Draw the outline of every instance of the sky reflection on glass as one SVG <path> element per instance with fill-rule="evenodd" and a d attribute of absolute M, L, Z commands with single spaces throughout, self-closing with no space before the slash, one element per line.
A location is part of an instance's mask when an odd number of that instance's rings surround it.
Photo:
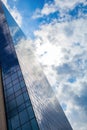
<path fill-rule="evenodd" d="M 19 0 L 13 1 L 9 0 L 9 2 L 5 0 L 4 2 L 11 12 L 16 20 L 19 24 L 29 39 L 29 44 L 32 44 L 35 54 L 37 57 L 42 66 L 44 71 L 47 76 L 49 81 L 51 84 L 53 89 L 54 89 L 57 96 L 74 130 L 86 130 L 87 128 L 87 101 L 86 103 L 87 97 L 87 80 L 86 82 L 87 74 L 87 28 L 86 30 L 87 24 L 87 1 L 85 0 L 62 0 L 64 1 L 58 0 L 40 1 L 38 0 L 36 4 L 31 1 L 25 1 L 21 2 L 21 0 Z M 26 48 L 26 54 L 28 54 L 29 48 L 28 43 L 25 48 Z M 20 16 L 20 19 L 17 18 L 17 16 Z"/>

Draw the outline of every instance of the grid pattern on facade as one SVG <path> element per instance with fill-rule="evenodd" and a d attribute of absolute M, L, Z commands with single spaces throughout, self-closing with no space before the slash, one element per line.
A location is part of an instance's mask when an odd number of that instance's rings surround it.
<path fill-rule="evenodd" d="M 0 65 L 2 69 L 3 84 L 4 88 L 5 103 L 6 107 L 7 122 L 8 126 L 8 130 L 19 130 L 17 129 L 24 130 L 37 130 L 39 129 L 38 126 L 34 113 L 27 89 L 23 78 L 19 64 L 17 58 L 13 44 L 12 39 L 10 35 L 9 29 L 3 12 L 0 4 Z"/>
<path fill-rule="evenodd" d="M 35 117 L 32 107 L 30 99 L 28 95 L 28 93 L 24 82 L 23 79 L 20 69 L 19 65 L 17 68 L 17 66 L 13 68 L 10 71 L 5 74 L 3 73 L 4 88 L 6 103 L 6 110 L 8 122 L 9 128 L 10 129 L 14 130 L 12 129 L 22 128 L 24 130 L 25 127 L 30 130 L 32 130 L 33 128 L 34 126 L 34 129 L 34 130 L 38 130 L 37 123 L 36 125 Z M 35 123 L 35 127 L 34 125 L 33 127 L 33 123 Z"/>

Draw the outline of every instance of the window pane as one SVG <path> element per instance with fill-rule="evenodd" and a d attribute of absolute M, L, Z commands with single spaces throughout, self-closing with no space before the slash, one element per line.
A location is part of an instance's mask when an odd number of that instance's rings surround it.
<path fill-rule="evenodd" d="M 31 104 L 30 100 L 27 100 L 25 103 L 26 107 L 29 107 Z"/>
<path fill-rule="evenodd" d="M 21 84 L 21 88 L 23 88 L 25 85 L 24 81 L 21 81 L 20 84 Z"/>
<path fill-rule="evenodd" d="M 11 118 L 12 129 L 17 129 L 15 128 L 19 127 L 20 123 L 19 125 L 19 119 L 17 114 L 15 117 Z"/>
<path fill-rule="evenodd" d="M 32 107 L 31 106 L 27 108 L 30 119 L 34 118 L 34 113 Z"/>
<path fill-rule="evenodd" d="M 21 130 L 20 126 L 19 128 L 15 129 L 17 130 Z"/>
<path fill-rule="evenodd" d="M 24 110 L 25 108 L 25 104 L 23 104 L 17 107 L 18 111 L 19 112 Z"/>
<path fill-rule="evenodd" d="M 18 114 L 18 113 L 17 109 L 13 109 L 12 111 L 8 112 L 8 117 L 10 118 Z"/>
<path fill-rule="evenodd" d="M 32 130 L 30 124 L 28 123 L 22 126 L 22 130 Z"/>
<path fill-rule="evenodd" d="M 15 96 L 17 96 L 21 94 L 22 93 L 21 89 L 15 92 Z"/>
<path fill-rule="evenodd" d="M 9 130 L 12 130 L 11 123 L 11 122 L 8 118 L 8 126 Z"/>
<path fill-rule="evenodd" d="M 21 123 L 22 124 L 23 124 L 28 121 L 28 115 L 25 109 L 24 111 L 20 112 L 19 115 Z"/>
<path fill-rule="evenodd" d="M 20 88 L 20 84 L 18 83 L 13 86 L 14 88 L 14 90 L 15 92 L 19 90 Z"/>
<path fill-rule="evenodd" d="M 13 100 L 9 102 L 9 111 L 10 111 L 16 107 L 16 103 L 15 100 Z"/>
<path fill-rule="evenodd" d="M 25 101 L 29 100 L 29 96 L 27 92 L 25 92 L 24 94 L 23 92 L 24 99 Z"/>
<path fill-rule="evenodd" d="M 9 97 L 12 93 L 13 95 L 13 87 L 12 87 L 8 89 L 7 90 L 7 94 Z"/>
<path fill-rule="evenodd" d="M 7 83 L 11 82 L 11 77 L 10 76 L 5 79 L 6 84 L 9 84 Z"/>
<path fill-rule="evenodd" d="M 17 73 L 12 74 L 12 78 L 11 76 L 12 80 L 15 80 L 17 77 Z"/>
<path fill-rule="evenodd" d="M 33 119 L 32 118 L 31 123 L 33 130 L 39 130 L 37 123 L 35 119 Z"/>
<path fill-rule="evenodd" d="M 17 103 L 17 107 L 18 106 L 24 103 L 24 100 L 22 95 L 18 96 L 16 99 Z"/>

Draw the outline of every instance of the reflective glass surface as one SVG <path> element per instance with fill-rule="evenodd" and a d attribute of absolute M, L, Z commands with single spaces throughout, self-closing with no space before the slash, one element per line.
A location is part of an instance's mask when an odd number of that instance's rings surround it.
<path fill-rule="evenodd" d="M 2 77 L 4 90 L 5 104 L 6 110 L 7 122 L 8 130 L 33 130 L 33 126 L 32 125 L 31 120 L 34 119 L 36 120 L 33 109 L 29 96 L 25 82 L 19 64 L 16 53 L 14 47 L 11 35 L 10 34 L 9 28 L 7 23 L 7 19 L 6 19 L 3 11 L 1 7 L 1 1 L 0 3 L 0 65 L 2 69 Z M 35 125 L 34 130 L 36 130 L 36 126 Z M 11 17 L 10 14 L 9 16 Z M 37 120 L 36 123 L 37 125 Z M 4 9 L 6 9 L 5 7 Z M 39 126 L 38 129 L 39 130 Z M 31 117 L 33 118 L 30 118 Z"/>
<path fill-rule="evenodd" d="M 48 81 L 43 73 L 43 72 L 38 65 L 38 63 L 33 60 L 33 56 L 30 50 L 30 52 L 29 53 L 30 55 L 29 60 L 30 62 L 29 67 L 21 71 L 20 65 L 24 68 L 23 65 L 27 66 L 23 63 L 22 54 L 19 59 L 19 60 L 21 64 L 19 65 L 18 59 L 14 47 L 15 43 L 23 37 L 24 38 L 23 34 L 16 23 L 7 10 L 3 4 L 4 13 L 1 8 L 1 4 L 0 7 L 0 65 L 2 69 L 2 73 L 4 92 L 5 100 L 6 112 L 7 118 L 8 130 L 54 130 L 72 130 L 72 129 L 60 105 L 55 95 L 50 86 Z M 12 27 L 17 27 L 18 31 L 13 37 L 10 35 L 11 29 L 9 30 L 8 24 Z M 22 71 L 24 75 L 27 75 L 24 82 L 24 78 L 22 74 Z M 9 24 L 9 19 L 11 19 L 10 23 Z M 5 16 L 4 14 L 5 11 Z M 26 85 L 25 83 L 26 80 Z"/>

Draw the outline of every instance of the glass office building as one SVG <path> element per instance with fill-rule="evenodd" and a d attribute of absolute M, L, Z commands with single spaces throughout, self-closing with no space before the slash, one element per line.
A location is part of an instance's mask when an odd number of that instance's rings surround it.
<path fill-rule="evenodd" d="M 16 47 L 14 47 L 22 41 L 20 40 L 25 40 L 25 36 L 4 5 L 0 2 L 0 130 L 72 130 L 72 129 L 60 105 L 53 91 L 50 86 L 48 81 L 45 76 L 40 66 L 36 60 L 35 62 L 34 54 L 33 56 L 32 50 L 29 50 L 30 59 L 30 63 L 27 69 L 22 70 L 25 64 L 22 55 L 16 54 Z M 17 28 L 17 30 L 14 36 L 12 36 L 11 28 L 9 28 L 9 26 L 15 28 L 13 27 Z M 9 23 L 9 18 L 10 20 L 11 23 Z"/>

